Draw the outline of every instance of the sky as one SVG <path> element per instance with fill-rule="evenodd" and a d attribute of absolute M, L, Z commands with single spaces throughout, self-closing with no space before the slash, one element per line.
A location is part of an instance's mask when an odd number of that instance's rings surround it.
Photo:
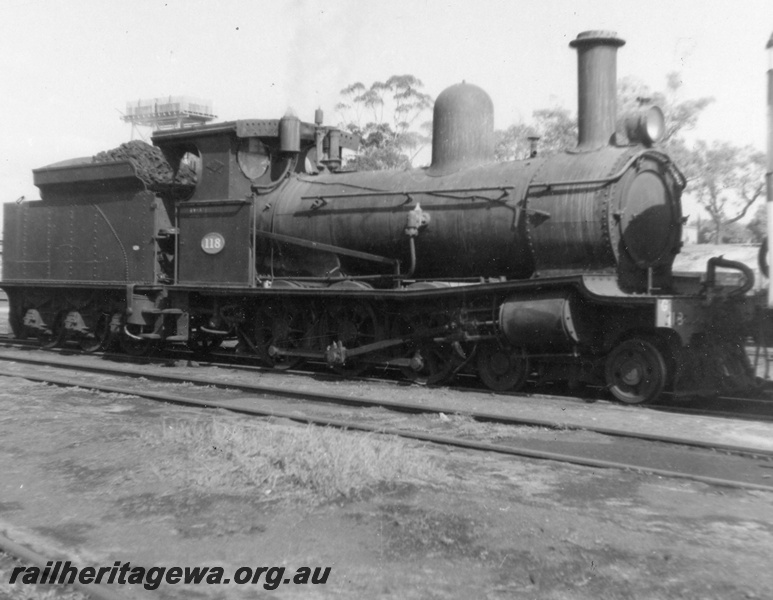
<path fill-rule="evenodd" d="M 560 105 L 576 113 L 576 54 L 567 44 L 584 30 L 614 30 L 627 44 L 618 53 L 618 77 L 634 76 L 655 90 L 664 90 L 667 73 L 678 70 L 682 80 L 681 99 L 711 96 L 716 101 L 702 114 L 693 137 L 766 148 L 766 44 L 773 30 L 773 0 L 339 0 L 134 0 L 125 3 L 102 0 L 0 0 L 0 108 L 5 120 L 0 137 L 0 202 L 40 197 L 32 181 L 31 169 L 67 159 L 93 155 L 139 136 L 121 119 L 128 101 L 173 95 L 188 95 L 211 100 L 219 121 L 247 118 L 280 118 L 290 106 L 302 120 L 313 121 L 315 108 L 323 108 L 328 125 L 340 121 L 335 109 L 342 89 L 354 82 L 369 84 L 396 74 L 413 74 L 424 82 L 424 92 L 436 97 L 444 88 L 464 80 L 482 87 L 493 98 L 496 128 L 530 120 L 533 110 Z"/>

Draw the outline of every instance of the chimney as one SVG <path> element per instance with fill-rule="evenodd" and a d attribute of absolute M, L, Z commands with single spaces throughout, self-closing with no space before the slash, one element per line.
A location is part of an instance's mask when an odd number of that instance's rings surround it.
<path fill-rule="evenodd" d="M 626 43 L 617 37 L 615 32 L 605 31 L 587 31 L 579 34 L 576 39 L 570 42 L 570 46 L 576 49 L 578 54 L 578 150 L 591 151 L 613 143 L 616 125 L 616 100 L 617 88 L 616 61 L 617 49 Z"/>

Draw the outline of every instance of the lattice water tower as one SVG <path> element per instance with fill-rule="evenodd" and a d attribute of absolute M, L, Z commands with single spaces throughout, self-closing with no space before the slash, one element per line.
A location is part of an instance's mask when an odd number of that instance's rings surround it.
<path fill-rule="evenodd" d="M 178 129 L 188 126 L 204 124 L 216 118 L 213 113 L 212 101 L 185 96 L 169 96 L 128 102 L 123 120 L 132 124 L 132 131 L 137 126 L 144 126 L 157 130 Z"/>

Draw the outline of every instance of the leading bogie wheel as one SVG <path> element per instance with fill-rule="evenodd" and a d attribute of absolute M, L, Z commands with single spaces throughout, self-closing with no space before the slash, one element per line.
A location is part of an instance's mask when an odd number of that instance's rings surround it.
<path fill-rule="evenodd" d="M 606 360 L 605 371 L 606 382 L 610 391 L 615 398 L 627 404 L 639 404 L 653 401 L 664 391 L 668 377 L 666 362 L 661 352 L 656 345 L 646 339 L 632 338 L 622 342 L 611 351 Z"/>
<path fill-rule="evenodd" d="M 477 368 L 479 377 L 486 386 L 495 391 L 521 390 L 526 383 L 530 370 L 528 357 L 523 349 L 511 347 L 489 342 L 484 342 L 477 347 Z"/>

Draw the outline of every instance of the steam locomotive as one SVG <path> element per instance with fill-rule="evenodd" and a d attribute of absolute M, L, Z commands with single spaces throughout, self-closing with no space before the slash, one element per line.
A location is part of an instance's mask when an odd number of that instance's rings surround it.
<path fill-rule="evenodd" d="M 616 54 L 624 42 L 611 32 L 587 31 L 569 43 L 577 51 L 579 80 L 579 144 L 560 154 L 502 163 L 494 161 L 492 101 L 482 89 L 464 82 L 442 91 L 434 106 L 432 161 L 428 168 L 399 171 L 353 172 L 340 169 L 343 149 L 357 149 L 358 139 L 346 132 L 286 115 L 279 120 L 243 120 L 156 132 L 152 140 L 172 174 L 164 179 L 144 176 L 139 160 L 69 161 L 33 171 L 43 200 L 6 205 L 2 287 L 9 296 L 11 326 L 16 337 L 37 336 L 47 347 L 75 340 L 87 351 L 118 341 L 126 352 L 138 354 L 164 344 L 183 343 L 202 351 L 226 340 L 238 340 L 238 349 L 282 369 L 304 360 L 324 362 L 346 376 L 372 366 L 399 370 L 413 380 L 439 385 L 459 373 L 475 374 L 492 390 L 520 389 L 528 380 L 600 384 L 626 404 L 654 400 L 665 390 L 689 394 L 742 389 L 754 385 L 754 376 L 742 345 L 752 308 L 746 297 L 754 276 L 744 264 L 712 258 L 704 275 L 680 276 L 671 268 L 681 245 L 683 176 L 669 157 L 654 146 L 663 133 L 663 113 L 651 106 L 626 121 L 627 142 L 618 144 L 616 133 Z M 737 272 L 729 285 L 720 284 L 719 267 Z"/>

